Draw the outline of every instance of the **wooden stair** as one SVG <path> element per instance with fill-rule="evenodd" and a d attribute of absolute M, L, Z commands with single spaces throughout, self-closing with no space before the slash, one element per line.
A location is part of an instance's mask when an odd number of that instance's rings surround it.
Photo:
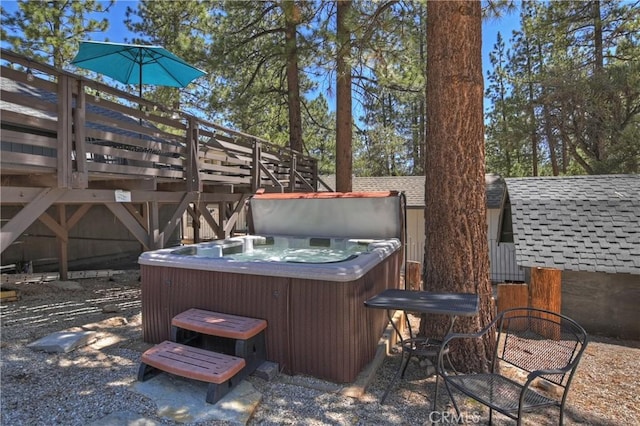
<path fill-rule="evenodd" d="M 143 353 L 138 374 L 138 380 L 145 381 L 162 371 L 184 377 L 209 383 L 206 401 L 213 404 L 225 395 L 241 381 L 237 376 L 246 365 L 244 359 L 168 341 L 164 341 Z"/>
<path fill-rule="evenodd" d="M 266 360 L 265 330 L 268 324 L 264 320 L 197 309 L 190 309 L 175 316 L 172 320 L 171 341 L 165 341 L 147 350 L 142 356 L 137 380 L 144 381 L 162 371 L 180 376 L 209 383 L 206 402 L 214 404 Z M 203 335 L 213 339 L 203 340 Z M 201 344 L 208 347 L 195 347 Z"/>
<path fill-rule="evenodd" d="M 206 342 L 201 341 L 201 345 L 210 349 L 245 359 L 247 365 L 243 373 L 245 376 L 250 374 L 266 360 L 265 330 L 268 323 L 264 320 L 197 309 L 190 309 L 175 316 L 172 320 L 171 338 L 174 342 L 186 343 L 200 336 L 213 336 Z"/>

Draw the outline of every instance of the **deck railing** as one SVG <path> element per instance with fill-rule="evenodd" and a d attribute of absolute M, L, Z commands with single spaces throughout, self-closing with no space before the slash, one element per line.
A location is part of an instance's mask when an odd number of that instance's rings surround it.
<path fill-rule="evenodd" d="M 55 181 L 51 186 L 62 188 L 87 188 L 92 181 L 129 180 L 131 185 L 141 185 L 148 190 L 164 184 L 177 185 L 176 190 L 200 191 L 206 186 L 231 186 L 250 192 L 263 188 L 271 192 L 318 191 L 317 161 L 303 153 L 273 144 L 263 139 L 227 128 L 181 111 L 176 111 L 98 82 L 39 63 L 2 48 L 0 74 L 1 88 L 2 153 L 1 157 L 2 175 L 54 177 Z"/>

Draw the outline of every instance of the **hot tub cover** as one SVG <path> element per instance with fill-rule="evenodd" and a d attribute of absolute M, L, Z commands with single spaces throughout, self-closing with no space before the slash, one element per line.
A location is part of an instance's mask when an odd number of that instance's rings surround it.
<path fill-rule="evenodd" d="M 249 200 L 250 222 L 251 232 L 260 235 L 303 235 L 321 237 L 365 238 L 380 239 L 401 238 L 404 218 L 402 198 L 398 192 L 351 192 L 345 193 L 325 192 L 315 193 L 257 194 Z"/>

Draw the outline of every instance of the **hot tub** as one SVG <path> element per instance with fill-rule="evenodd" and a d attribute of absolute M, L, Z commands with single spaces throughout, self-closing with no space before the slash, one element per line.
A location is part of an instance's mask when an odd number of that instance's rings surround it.
<path fill-rule="evenodd" d="M 364 301 L 385 289 L 398 287 L 403 250 L 400 231 L 395 235 L 371 231 L 369 238 L 352 227 L 350 233 L 341 226 L 329 227 L 325 230 L 340 231 L 339 236 L 328 236 L 317 227 L 311 236 L 272 234 L 263 233 L 143 253 L 138 260 L 141 266 L 143 338 L 146 342 L 157 343 L 169 338 L 171 318 L 184 310 L 195 308 L 266 319 L 267 359 L 278 363 L 282 371 L 289 374 L 306 374 L 340 383 L 352 382 L 363 368 L 373 359 L 379 339 L 386 325 L 385 312 L 364 308 Z M 391 217 L 402 223 L 401 205 L 396 194 L 377 195 L 367 194 L 366 199 L 382 200 L 391 197 L 394 203 L 372 202 L 376 219 Z M 335 221 L 335 205 L 342 211 L 346 202 L 364 197 L 341 194 L 342 203 L 324 203 L 321 211 L 337 225 L 350 223 L 349 216 L 341 215 L 343 220 Z M 282 205 L 275 200 L 276 208 L 267 209 L 280 217 Z M 382 205 L 397 207 L 380 216 Z M 257 252 L 267 251 L 266 258 L 257 257 Z M 303 232 L 292 226 L 293 233 Z M 253 224 L 258 223 L 253 210 Z M 317 214 L 310 219 L 320 220 Z"/>

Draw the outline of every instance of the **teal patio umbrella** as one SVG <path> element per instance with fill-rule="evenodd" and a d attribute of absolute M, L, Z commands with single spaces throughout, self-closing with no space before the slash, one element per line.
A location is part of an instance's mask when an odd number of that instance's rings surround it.
<path fill-rule="evenodd" d="M 142 98 L 142 85 L 147 84 L 174 87 L 186 87 L 191 81 L 207 73 L 191 65 L 162 47 L 150 45 L 139 45 L 90 41 L 83 41 L 76 56 L 71 63 L 79 67 L 100 73 L 126 84 L 139 84 L 139 96 Z"/>

